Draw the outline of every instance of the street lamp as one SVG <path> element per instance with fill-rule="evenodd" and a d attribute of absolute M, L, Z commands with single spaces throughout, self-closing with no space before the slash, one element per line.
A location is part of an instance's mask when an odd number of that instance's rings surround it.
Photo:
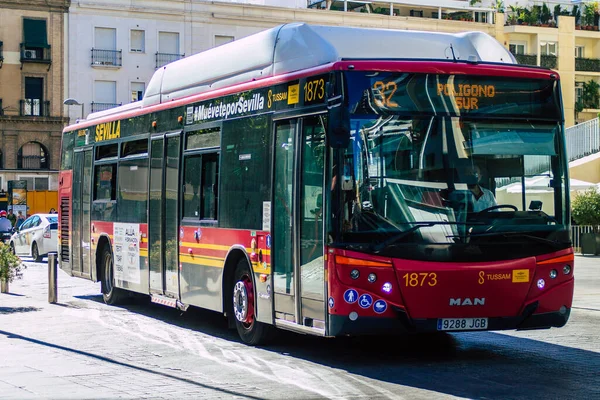
<path fill-rule="evenodd" d="M 85 119 L 84 118 L 84 103 L 80 103 L 75 99 L 71 98 L 67 98 L 69 99 L 64 100 L 63 104 L 66 105 L 80 105 L 81 107 L 81 120 Z"/>

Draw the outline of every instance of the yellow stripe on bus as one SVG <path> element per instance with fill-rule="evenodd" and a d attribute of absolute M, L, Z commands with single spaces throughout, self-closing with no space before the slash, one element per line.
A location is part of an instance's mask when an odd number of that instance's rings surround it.
<path fill-rule="evenodd" d="M 180 245 L 182 247 L 194 248 L 214 250 L 221 250 L 228 251 L 232 246 L 223 245 L 207 244 L 188 242 L 181 242 Z M 270 255 L 270 250 L 266 249 L 261 249 L 263 255 Z M 249 253 L 253 252 L 251 248 L 244 249 Z"/>

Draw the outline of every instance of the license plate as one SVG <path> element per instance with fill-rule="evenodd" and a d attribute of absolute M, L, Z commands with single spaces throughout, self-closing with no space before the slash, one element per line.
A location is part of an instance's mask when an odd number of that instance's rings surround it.
<path fill-rule="evenodd" d="M 437 330 L 440 331 L 450 331 L 473 330 L 484 330 L 488 328 L 488 318 L 444 318 L 438 319 Z"/>

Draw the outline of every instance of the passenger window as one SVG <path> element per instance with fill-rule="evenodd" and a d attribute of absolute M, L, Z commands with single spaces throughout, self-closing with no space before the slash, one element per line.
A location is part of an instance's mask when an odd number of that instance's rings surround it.
<path fill-rule="evenodd" d="M 95 174 L 94 187 L 93 200 L 103 200 L 105 201 L 116 200 L 116 164 L 108 164 L 106 165 L 100 165 L 95 167 Z"/>
<path fill-rule="evenodd" d="M 205 220 L 217 220 L 218 182 L 218 154 L 214 153 L 207 154 L 198 154 L 185 156 L 184 167 L 184 204 L 183 217 L 187 218 Z"/>

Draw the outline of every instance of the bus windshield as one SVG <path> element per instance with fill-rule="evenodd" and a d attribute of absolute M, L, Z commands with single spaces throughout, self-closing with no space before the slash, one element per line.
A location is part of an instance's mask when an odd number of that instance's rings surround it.
<path fill-rule="evenodd" d="M 431 259 L 450 257 L 457 260 L 471 252 L 493 259 L 528 255 L 569 247 L 566 165 L 564 158 L 562 128 L 559 121 L 525 119 L 509 120 L 492 113 L 474 115 L 455 108 L 453 112 L 439 113 L 433 108 L 416 116 L 407 115 L 399 109 L 367 113 L 355 107 L 350 120 L 351 142 L 334 160 L 334 216 L 339 224 L 340 242 L 352 247 L 384 255 Z M 545 104 L 553 104 L 553 99 L 538 99 Z M 540 107 L 540 103 L 527 106 L 530 111 Z M 503 114 L 510 106 L 504 105 L 498 113 Z M 362 97 L 370 91 L 362 89 Z M 495 107 L 488 103 L 488 112 Z M 517 242 L 526 246 L 514 247 Z"/>

